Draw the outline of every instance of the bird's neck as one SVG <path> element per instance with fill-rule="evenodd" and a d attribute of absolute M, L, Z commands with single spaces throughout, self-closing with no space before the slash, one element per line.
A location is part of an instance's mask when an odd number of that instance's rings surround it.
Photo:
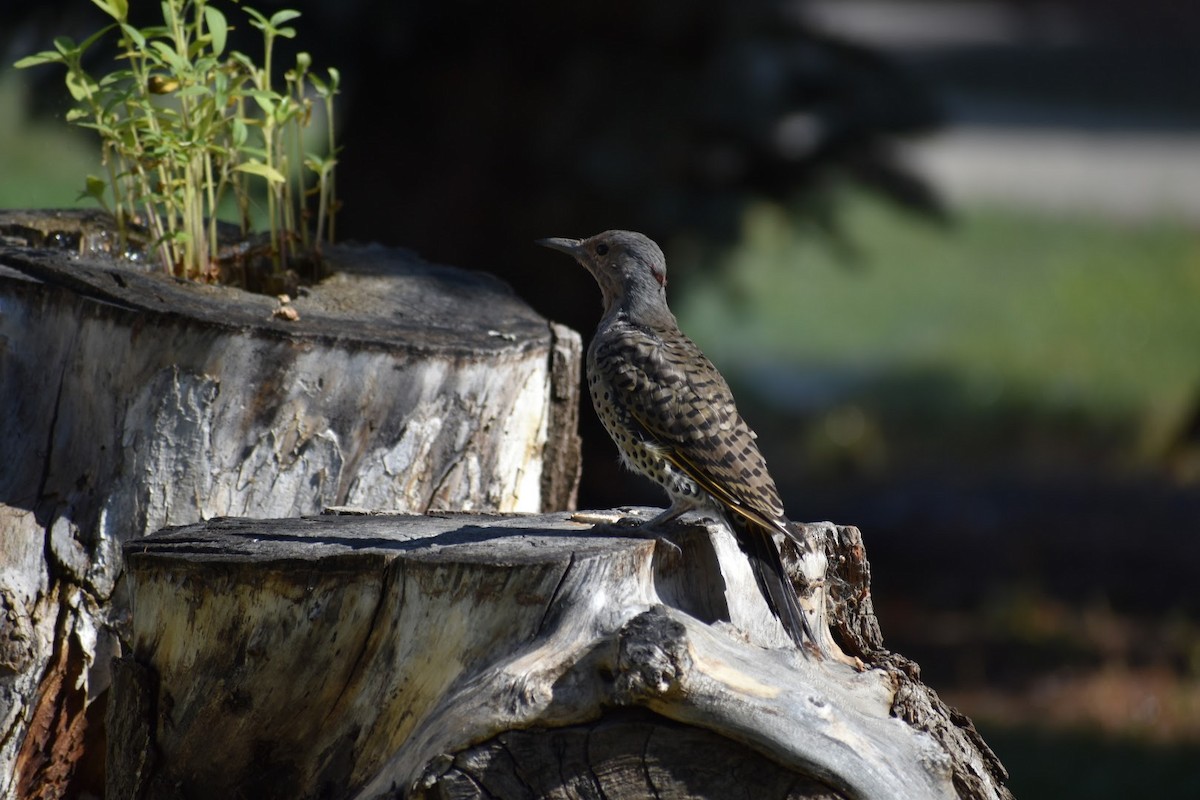
<path fill-rule="evenodd" d="M 598 326 L 601 331 L 623 325 L 631 325 L 653 331 L 669 330 L 678 328 L 676 319 L 669 309 L 661 305 L 641 304 L 627 301 L 609 305 Z"/>

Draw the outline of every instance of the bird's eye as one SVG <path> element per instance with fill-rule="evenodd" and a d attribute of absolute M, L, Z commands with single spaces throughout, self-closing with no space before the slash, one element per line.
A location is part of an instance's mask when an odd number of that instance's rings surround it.
<path fill-rule="evenodd" d="M 604 243 L 596 244 L 595 250 L 596 254 L 602 256 L 606 255 L 609 251 L 608 245 Z"/>

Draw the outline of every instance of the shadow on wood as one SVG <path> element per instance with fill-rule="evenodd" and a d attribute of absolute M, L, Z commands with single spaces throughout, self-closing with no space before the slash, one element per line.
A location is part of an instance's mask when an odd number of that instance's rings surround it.
<path fill-rule="evenodd" d="M 134 608 L 132 655 L 118 662 L 108 725 L 128 742 L 155 741 L 153 764 L 140 746 L 110 745 L 108 786 L 125 797 L 251 796 L 265 798 L 727 796 L 731 780 L 756 796 L 885 798 L 1008 797 L 1002 768 L 971 726 L 918 681 L 915 665 L 883 650 L 870 602 L 867 565 L 858 529 L 825 523 L 800 527 L 813 546 L 810 555 L 792 562 L 809 619 L 833 623 L 827 658 L 797 650 L 769 611 L 728 528 L 718 523 L 682 523 L 667 532 L 679 550 L 649 540 L 593 533 L 589 515 L 329 516 L 274 520 L 218 519 L 161 532 L 125 547 Z"/>

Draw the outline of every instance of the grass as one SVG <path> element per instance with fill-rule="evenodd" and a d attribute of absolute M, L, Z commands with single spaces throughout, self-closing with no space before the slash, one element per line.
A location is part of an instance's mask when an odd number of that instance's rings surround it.
<path fill-rule="evenodd" d="M 69 126 L 60 116 L 56 119 L 33 119 L 28 112 L 30 90 L 22 75 L 0 65 L 0 176 L 0 208 L 50 208 L 95 207 L 95 201 L 80 197 L 86 175 L 101 173 L 98 145 L 84 132 Z M 62 94 L 61 104 L 64 114 L 69 100 L 58 83 L 53 83 L 53 91 Z"/>
<path fill-rule="evenodd" d="M 672 298 L 682 324 L 727 374 L 779 408 L 847 406 L 866 409 L 866 419 L 899 415 L 942 425 L 948 418 L 994 426 L 1010 416 L 1102 430 L 1121 429 L 1129 453 L 1156 451 L 1178 425 L 1200 389 L 1200 233 L 1181 223 L 1119 224 L 1098 218 L 1049 216 L 1021 210 L 978 206 L 964 208 L 948 227 L 922 222 L 867 197 L 849 196 L 844 204 L 843 224 L 859 252 L 850 262 L 774 207 L 758 206 L 745 216 L 743 241 L 730 255 L 721 279 L 692 283 Z"/>

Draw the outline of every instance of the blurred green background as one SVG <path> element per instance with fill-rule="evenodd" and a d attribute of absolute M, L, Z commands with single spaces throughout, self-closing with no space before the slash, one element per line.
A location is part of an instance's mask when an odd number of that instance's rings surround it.
<path fill-rule="evenodd" d="M 339 66 L 347 79 L 343 228 L 356 238 L 417 247 L 430 258 L 498 272 L 545 314 L 590 333 L 599 305 L 591 280 L 528 244 L 538 236 L 586 236 L 608 227 L 640 228 L 660 239 L 671 264 L 670 299 L 683 327 L 726 374 L 761 442 L 792 517 L 861 526 L 873 568 L 875 607 L 888 645 L 922 663 L 924 680 L 972 717 L 1010 772 L 1017 798 L 1200 797 L 1200 402 L 1200 61 L 1194 41 L 1200 14 L 1170 2 L 812 1 L 750 4 L 785 11 L 805 45 L 750 38 L 750 55 L 837 53 L 807 74 L 825 76 L 796 95 L 803 110 L 765 115 L 736 151 L 705 155 L 707 165 L 751 164 L 741 184 L 669 173 L 640 184 L 647 162 L 623 153 L 669 153 L 686 138 L 655 122 L 627 128 L 622 103 L 631 119 L 662 98 L 638 96 L 642 76 L 680 73 L 662 95 L 729 72 L 694 53 L 698 20 L 741 20 L 735 3 L 616 5 L 611 12 L 643 37 L 543 38 L 559 50 L 516 53 L 507 31 L 572 24 L 571 11 L 536 3 L 533 23 L 514 10 L 464 29 L 451 9 L 353 2 L 332 22 L 318 4 L 296 3 L 331 43 L 316 61 Z M 83 174 L 98 171 L 90 137 L 63 124 L 59 81 L 0 68 L 0 207 L 76 206 Z M 777 167 L 754 170 L 756 154 L 774 143 L 786 151 L 847 117 L 822 111 L 813 84 L 833 98 L 852 97 L 876 137 L 849 136 L 777 185 Z M 661 502 L 653 488 L 622 474 L 586 408 L 583 506 Z M 23 19 L 8 42 L 8 61 L 44 46 L 54 24 Z M 606 94 L 586 81 L 629 64 L 637 78 Z M 345 38 L 352 21 L 371 19 L 376 38 Z M 455 48 L 429 33 L 453 29 Z M 712 123 L 709 109 L 683 127 Z M 537 162 L 523 147 L 561 159 Z"/>

